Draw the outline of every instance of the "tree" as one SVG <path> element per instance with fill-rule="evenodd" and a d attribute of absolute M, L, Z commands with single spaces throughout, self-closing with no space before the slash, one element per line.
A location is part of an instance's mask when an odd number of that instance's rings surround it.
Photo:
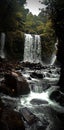
<path fill-rule="evenodd" d="M 60 89 L 64 94 L 64 0 L 60 1 L 61 0 L 47 0 L 48 4 L 47 2 L 48 6 L 48 10 L 50 14 L 50 16 L 52 20 L 56 35 L 58 39 L 58 50 L 57 57 L 58 61 L 61 63 L 61 73 L 59 82 L 60 88 Z"/>
<path fill-rule="evenodd" d="M 22 0 L 12 0 L 14 1 L 10 0 L 3 0 L 1 1 L 0 2 L 0 31 L 4 31 L 4 32 L 18 29 L 20 26 L 22 29 L 24 22 L 23 20 L 25 19 L 23 19 L 24 5 L 26 1 L 27 0 L 22 1 L 24 0 L 20 1 Z"/>

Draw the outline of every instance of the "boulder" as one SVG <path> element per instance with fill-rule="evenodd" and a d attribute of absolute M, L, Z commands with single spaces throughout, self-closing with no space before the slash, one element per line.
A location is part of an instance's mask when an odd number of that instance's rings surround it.
<path fill-rule="evenodd" d="M 31 110 L 26 107 L 21 109 L 21 113 L 24 119 L 27 123 L 28 125 L 32 126 L 32 129 L 35 129 L 33 127 L 34 125 L 34 123 L 37 129 L 38 130 L 45 130 L 47 127 L 49 123 L 43 116 L 43 121 L 41 123 L 41 120 L 35 115 L 31 112 Z"/>
<path fill-rule="evenodd" d="M 24 123 L 22 119 L 21 118 L 21 117 L 19 113 L 14 111 L 10 109 L 5 108 L 3 111 L 2 115 L 1 120 L 0 128 L 3 128 L 3 129 L 0 130 L 25 130 Z M 4 126 L 5 126 L 6 129 L 4 129 Z"/>
<path fill-rule="evenodd" d="M 23 107 L 20 111 L 20 113 L 21 113 L 23 118 L 29 126 L 30 125 L 31 125 L 37 122 L 38 118 L 26 107 L 24 109 Z"/>
<path fill-rule="evenodd" d="M 33 72 L 29 75 L 33 78 L 36 78 L 41 79 L 45 76 L 40 73 L 34 72 Z"/>
<path fill-rule="evenodd" d="M 0 130 L 9 130 L 8 126 L 5 122 L 1 121 L 0 122 Z"/>
<path fill-rule="evenodd" d="M 13 94 L 12 90 L 7 87 L 6 87 L 5 83 L 4 85 L 1 85 L 0 88 L 0 93 L 3 93 L 10 96 L 13 96 Z"/>
<path fill-rule="evenodd" d="M 6 87 L 10 89 L 12 91 L 13 95 L 13 96 L 17 96 L 25 94 L 28 94 L 30 91 L 29 86 L 25 78 L 21 75 L 15 72 L 8 72 L 10 73 L 5 73 L 5 83 Z"/>
<path fill-rule="evenodd" d="M 50 96 L 50 99 L 55 101 L 59 103 L 61 106 L 64 106 L 64 94 L 62 94 L 59 90 L 55 90 L 57 91 L 52 92 Z"/>
<path fill-rule="evenodd" d="M 34 105 L 35 105 L 48 104 L 48 102 L 44 100 L 38 99 L 33 99 L 29 102 Z"/>

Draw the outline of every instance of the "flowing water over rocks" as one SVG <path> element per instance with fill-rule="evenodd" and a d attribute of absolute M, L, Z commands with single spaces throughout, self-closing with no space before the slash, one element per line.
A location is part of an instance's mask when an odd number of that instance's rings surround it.
<path fill-rule="evenodd" d="M 24 57 L 24 61 L 20 63 L 15 64 L 13 63 L 9 63 L 0 59 L 0 67 L 1 65 L 0 72 L 0 96 L 1 99 L 0 104 L 0 113 L 1 111 L 0 128 L 3 130 L 12 130 L 63 130 L 64 128 L 64 95 L 60 92 L 59 87 L 57 85 L 60 75 L 60 68 L 52 65 L 43 65 L 41 62 L 41 53 L 40 36 L 38 35 L 25 34 L 25 42 Z M 2 129 L 1 125 L 4 124 L 4 126 Z M 4 106 L 1 105 L 4 104 Z M 10 120 L 7 119 L 10 118 Z"/>
<path fill-rule="evenodd" d="M 53 66 L 45 66 L 39 65 L 42 67 L 39 69 L 36 68 L 38 68 L 38 64 L 36 64 L 36 67 L 32 62 L 32 67 L 36 69 L 34 69 L 33 69 L 25 65 L 27 63 L 25 62 L 23 67 L 23 63 L 19 64 L 25 69 L 22 70 L 16 67 L 16 73 L 20 73 L 20 75 L 24 75 L 23 76 L 27 81 L 29 85 L 30 91 L 28 94 L 23 95 L 19 95 L 19 97 L 13 98 L 15 97 L 6 96 L 5 94 L 1 93 L 0 96 L 2 100 L 5 105 L 5 107 L 9 108 L 15 111 L 20 113 L 21 117 L 22 121 L 23 120 L 25 128 L 25 130 L 63 130 L 64 127 L 63 124 L 62 115 L 64 115 L 64 106 L 60 105 L 59 101 L 52 100 L 52 98 L 50 98 L 51 94 L 57 90 L 59 91 L 59 86 L 56 85 L 59 79 L 60 75 L 60 68 Z M 29 62 L 28 64 L 30 64 Z"/>

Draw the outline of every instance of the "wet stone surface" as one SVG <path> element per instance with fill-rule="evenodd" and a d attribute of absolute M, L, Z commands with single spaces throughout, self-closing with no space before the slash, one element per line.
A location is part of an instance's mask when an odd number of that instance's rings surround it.
<path fill-rule="evenodd" d="M 56 66 L 43 66 L 39 63 L 37 64 L 31 63 L 25 62 L 27 63 L 9 63 L 6 61 L 1 61 L 0 59 L 0 65 L 2 66 L 0 69 L 0 99 L 1 97 L 0 106 L 0 129 L 3 130 L 5 126 L 5 130 L 45 130 L 63 130 L 64 128 L 64 96 L 59 89 L 59 86 L 57 86 L 57 83 L 59 79 L 60 73 L 60 68 L 54 67 Z M 14 82 L 12 78 L 11 77 L 9 81 L 9 77 L 5 78 L 5 73 L 10 74 L 11 73 L 14 78 Z M 27 90 L 26 88 L 25 90 L 26 84 L 28 89 L 28 84 L 29 86 L 29 90 L 30 90 L 27 94 Z M 23 88 L 24 85 L 24 87 L 23 92 L 21 91 L 23 90 L 18 88 L 21 87 Z M 18 74 L 20 78 L 19 80 L 18 78 Z M 21 93 L 26 92 L 24 94 L 24 95 Z M 18 91 L 18 96 L 17 94 Z M 11 75 L 7 75 L 9 76 Z M 22 76 L 23 78 L 21 78 Z M 24 78 L 24 82 L 23 81 Z M 6 83 L 5 81 L 6 79 Z M 22 85 L 21 83 L 22 81 Z M 13 85 L 13 89 L 12 87 Z M 19 94 L 20 92 L 20 96 Z M 8 119 L 9 117 L 9 121 Z M 17 93 L 14 93 L 15 92 Z"/>

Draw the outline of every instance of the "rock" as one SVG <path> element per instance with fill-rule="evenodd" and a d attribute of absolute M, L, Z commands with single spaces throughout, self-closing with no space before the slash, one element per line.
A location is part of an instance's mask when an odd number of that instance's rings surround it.
<path fill-rule="evenodd" d="M 43 117 L 42 123 L 41 121 L 38 117 L 31 112 L 27 107 L 23 108 L 21 110 L 22 115 L 24 119 L 30 127 L 31 126 L 32 126 L 32 129 L 36 130 L 34 128 L 34 124 L 36 126 L 37 130 L 45 130 L 49 124 L 49 122 Z"/>
<path fill-rule="evenodd" d="M 7 85 L 1 85 L 0 88 L 0 93 L 3 93 L 10 96 L 13 96 L 13 92 L 11 91 L 12 90 L 7 87 L 5 86 Z"/>
<path fill-rule="evenodd" d="M 41 65 L 43 64 L 39 63 L 31 63 L 27 61 L 26 62 L 22 62 L 21 65 L 24 67 L 29 67 L 31 69 L 37 69 L 39 70 L 45 67 Z"/>
<path fill-rule="evenodd" d="M 22 115 L 24 120 L 30 125 L 34 124 L 38 119 L 37 118 L 26 106 L 24 109 L 23 107 L 20 111 L 20 112 Z"/>
<path fill-rule="evenodd" d="M 6 128 L 5 130 L 21 130 L 25 130 L 24 124 L 22 119 L 21 118 L 20 114 L 19 113 L 14 111 L 10 109 L 4 109 L 3 111 L 2 118 L 1 119 L 3 123 L 0 124 L 1 125 L 0 127 L 4 128 L 3 127 L 5 126 L 5 128 L 7 127 L 7 129 Z M 0 130 L 4 130 L 5 129 L 3 129 Z M 4 123 L 4 126 L 2 126 L 3 125 Z"/>
<path fill-rule="evenodd" d="M 33 72 L 29 75 L 33 78 L 37 78 L 40 79 L 44 77 L 45 76 L 41 74 L 36 72 Z"/>
<path fill-rule="evenodd" d="M 44 117 L 42 122 L 38 121 L 40 122 L 37 122 L 37 130 L 46 130 L 46 129 L 49 124 L 49 123 Z"/>
<path fill-rule="evenodd" d="M 51 93 L 53 94 L 50 95 L 50 99 L 56 101 L 57 102 L 62 106 L 64 106 L 64 94 L 63 94 L 58 90 L 55 91 Z"/>
<path fill-rule="evenodd" d="M 13 95 L 14 96 L 18 96 L 24 94 L 28 94 L 30 91 L 29 86 L 27 82 L 23 76 L 18 74 L 19 73 L 13 72 L 9 73 L 5 73 L 5 83 L 7 88 L 8 88 L 12 91 Z"/>
<path fill-rule="evenodd" d="M 47 72 L 46 77 L 50 77 L 49 78 L 52 76 L 50 75 L 52 74 L 48 73 Z"/>
<path fill-rule="evenodd" d="M 4 106 L 4 104 L 0 98 L 0 120 L 2 115 L 2 114 Z"/>
<path fill-rule="evenodd" d="M 36 105 L 44 104 L 48 104 L 48 102 L 44 100 L 36 99 L 32 99 L 30 102 L 31 104 Z"/>
<path fill-rule="evenodd" d="M 5 122 L 1 121 L 0 122 L 0 130 L 9 130 L 8 126 Z"/>
<path fill-rule="evenodd" d="M 48 83 L 42 83 L 42 89 L 43 91 L 47 91 L 47 89 L 48 89 L 52 86 Z"/>

